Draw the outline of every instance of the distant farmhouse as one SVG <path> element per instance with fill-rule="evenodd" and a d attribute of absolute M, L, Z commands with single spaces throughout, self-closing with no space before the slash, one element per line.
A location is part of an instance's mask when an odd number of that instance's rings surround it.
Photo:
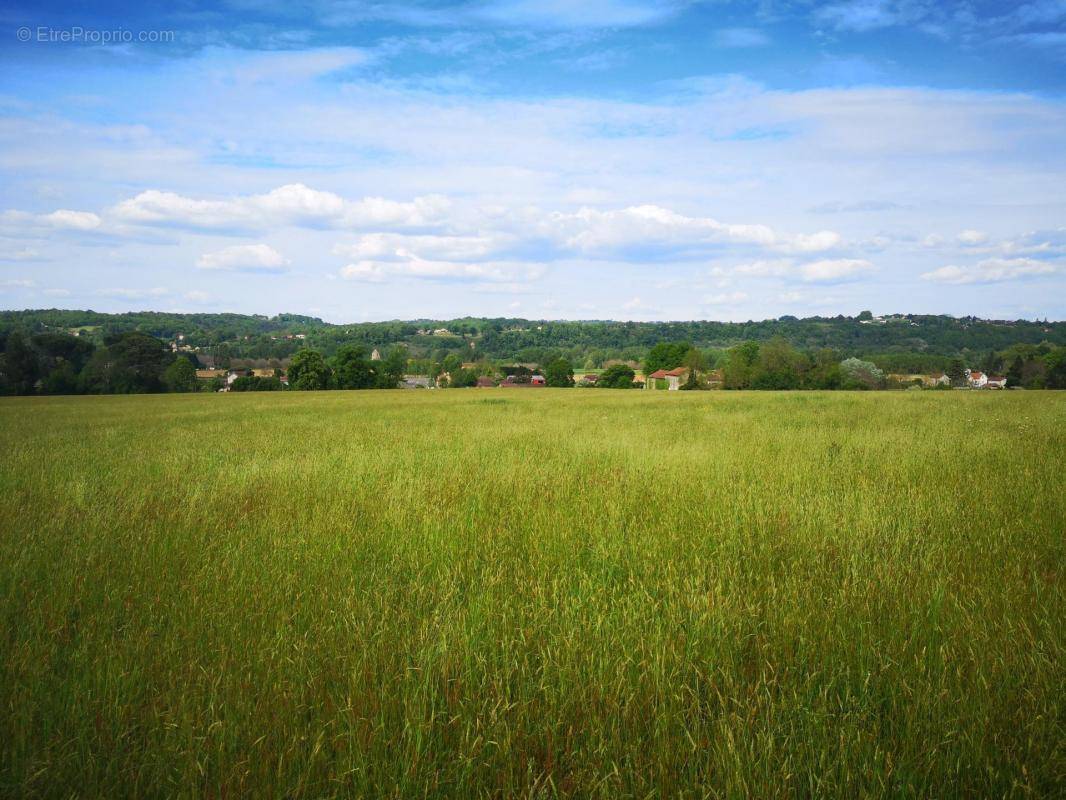
<path fill-rule="evenodd" d="M 645 385 L 645 389 L 656 389 L 661 388 L 665 384 L 666 389 L 670 391 L 675 391 L 680 389 L 681 379 L 690 371 L 685 367 L 679 367 L 671 370 L 657 370 L 649 375 Z"/>
<path fill-rule="evenodd" d="M 972 388 L 1002 389 L 1006 388 L 1006 376 L 994 376 L 978 371 L 967 370 L 967 383 Z"/>

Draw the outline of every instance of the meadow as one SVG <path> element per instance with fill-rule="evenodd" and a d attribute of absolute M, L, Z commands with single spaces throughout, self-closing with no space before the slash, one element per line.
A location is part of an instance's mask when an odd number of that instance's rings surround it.
<path fill-rule="evenodd" d="M 0 414 L 0 795 L 27 797 L 903 797 L 1061 797 L 1066 795 L 1066 553 L 1066 392 L 763 393 L 489 389 L 2 399 Z"/>

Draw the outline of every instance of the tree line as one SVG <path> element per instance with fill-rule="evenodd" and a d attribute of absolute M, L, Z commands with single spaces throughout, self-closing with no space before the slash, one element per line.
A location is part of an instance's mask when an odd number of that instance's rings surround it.
<path fill-rule="evenodd" d="M 919 354 L 890 354 L 863 359 L 829 348 L 801 351 L 782 336 L 765 341 L 745 341 L 724 349 L 699 348 L 688 342 L 657 342 L 645 352 L 641 366 L 646 377 L 658 370 L 684 369 L 683 389 L 895 389 L 890 370 L 928 374 L 934 362 L 954 386 L 966 385 L 966 367 L 1006 376 L 1008 387 L 1066 389 L 1066 346 L 1021 343 L 965 359 L 959 356 L 930 359 Z M 0 394 L 112 394 L 217 390 L 227 384 L 219 378 L 206 383 L 197 379 L 198 358 L 195 353 L 174 353 L 163 341 L 139 331 L 110 334 L 97 344 L 84 337 L 52 332 L 33 333 L 17 330 L 0 330 Z M 364 345 L 345 344 L 329 355 L 309 346 L 296 351 L 287 366 L 288 389 L 305 390 L 397 388 L 408 373 L 425 376 L 436 386 L 459 388 L 474 386 L 485 376 L 519 384 L 530 382 L 535 369 L 526 363 L 502 364 L 486 358 L 465 363 L 458 352 L 445 352 L 441 358 L 413 356 L 403 344 L 390 347 L 383 358 L 374 359 Z M 573 360 L 556 351 L 535 368 L 544 376 L 546 386 L 565 388 L 575 386 Z M 597 388 L 632 388 L 643 385 L 636 380 L 636 361 L 611 364 L 597 373 Z M 274 376 L 242 375 L 227 385 L 234 391 L 265 391 L 286 389 L 277 370 Z"/>
<path fill-rule="evenodd" d="M 746 341 L 767 342 L 779 336 L 804 353 L 826 348 L 874 362 L 886 372 L 944 370 L 947 358 L 960 357 L 969 360 L 990 351 L 1001 352 L 1017 344 L 1066 346 L 1066 323 L 1029 320 L 988 320 L 937 315 L 895 315 L 878 318 L 867 312 L 852 316 L 798 318 L 786 315 L 776 319 L 744 322 L 690 321 L 664 322 L 571 321 L 528 320 L 517 318 L 473 318 L 334 324 L 302 315 L 183 314 L 152 312 L 117 314 L 53 309 L 0 312 L 0 329 L 20 329 L 30 334 L 78 330 L 98 344 L 110 336 L 138 331 L 169 342 L 182 335 L 184 343 L 214 357 L 222 367 L 231 359 L 290 359 L 306 345 L 330 358 L 348 343 L 382 351 L 403 344 L 413 358 L 440 361 L 450 352 L 467 361 L 478 359 L 544 364 L 560 355 L 583 369 L 601 369 L 614 360 L 639 361 L 656 343 L 691 343 L 702 350 L 721 352 Z M 890 358 L 906 361 L 909 365 L 881 363 Z"/>

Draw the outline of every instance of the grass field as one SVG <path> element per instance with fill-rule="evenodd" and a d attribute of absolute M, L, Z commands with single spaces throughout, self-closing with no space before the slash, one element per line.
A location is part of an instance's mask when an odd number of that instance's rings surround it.
<path fill-rule="evenodd" d="M 465 390 L 13 399 L 0 400 L 0 790 L 4 796 L 403 797 L 1062 797 L 1066 792 L 1066 478 L 1066 394 L 1049 392 L 773 393 Z"/>

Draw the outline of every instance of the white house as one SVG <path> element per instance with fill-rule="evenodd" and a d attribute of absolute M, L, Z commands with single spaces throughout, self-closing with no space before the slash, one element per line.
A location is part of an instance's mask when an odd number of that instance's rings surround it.
<path fill-rule="evenodd" d="M 993 389 L 999 389 L 1006 388 L 1006 376 L 994 376 L 988 375 L 986 378 L 986 388 Z"/>
<path fill-rule="evenodd" d="M 967 370 L 967 376 L 969 385 L 973 388 L 984 388 L 987 383 L 987 377 L 983 372 Z"/>

